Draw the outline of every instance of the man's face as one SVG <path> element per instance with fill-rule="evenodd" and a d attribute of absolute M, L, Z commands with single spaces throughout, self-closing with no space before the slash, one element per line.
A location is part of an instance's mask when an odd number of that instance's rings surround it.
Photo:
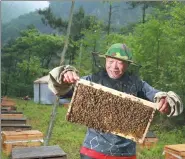
<path fill-rule="evenodd" d="M 109 57 L 106 57 L 106 70 L 110 78 L 117 79 L 121 77 L 124 73 L 126 70 L 128 66 L 128 63 L 120 60 Z"/>

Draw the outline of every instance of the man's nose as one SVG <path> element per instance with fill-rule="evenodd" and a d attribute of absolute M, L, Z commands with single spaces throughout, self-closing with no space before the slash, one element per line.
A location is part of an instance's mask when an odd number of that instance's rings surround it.
<path fill-rule="evenodd" d="M 118 68 L 117 62 L 113 62 L 112 65 L 113 68 Z"/>

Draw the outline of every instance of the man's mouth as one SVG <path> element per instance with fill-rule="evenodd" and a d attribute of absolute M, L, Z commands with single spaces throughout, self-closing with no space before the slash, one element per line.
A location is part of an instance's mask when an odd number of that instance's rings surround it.
<path fill-rule="evenodd" d="M 116 75 L 119 74 L 119 71 L 111 71 L 111 73 L 116 74 Z"/>

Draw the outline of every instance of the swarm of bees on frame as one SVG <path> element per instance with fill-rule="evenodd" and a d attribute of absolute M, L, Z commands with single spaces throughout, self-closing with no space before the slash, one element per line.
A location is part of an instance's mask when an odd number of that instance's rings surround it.
<path fill-rule="evenodd" d="M 100 89 L 96 89 L 92 87 L 81 84 L 78 84 L 73 100 L 71 104 L 71 109 L 67 117 L 68 121 L 85 125 L 90 128 L 93 128 L 100 131 L 105 132 L 113 132 L 120 133 L 126 135 L 132 134 L 136 138 L 141 138 L 145 130 L 153 112 L 153 108 L 146 106 L 141 102 L 132 101 L 131 99 L 118 96 L 112 94 L 104 91 Z"/>

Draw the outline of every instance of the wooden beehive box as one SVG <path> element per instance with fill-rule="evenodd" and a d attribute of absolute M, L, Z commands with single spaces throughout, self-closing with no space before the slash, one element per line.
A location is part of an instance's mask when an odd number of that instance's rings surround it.
<path fill-rule="evenodd" d="M 66 108 L 69 108 L 70 103 L 65 103 L 62 105 Z"/>
<path fill-rule="evenodd" d="M 165 159 L 185 159 L 185 144 L 179 144 L 175 145 L 167 145 L 164 147 Z"/>
<path fill-rule="evenodd" d="M 37 147 L 21 148 L 14 148 L 12 151 L 12 159 L 42 159 L 40 158 L 45 159 L 67 159 L 67 156 L 65 152 L 57 145 L 53 146 L 45 146 Z"/>
<path fill-rule="evenodd" d="M 1 130 L 4 131 L 20 131 L 31 130 L 32 127 L 30 125 L 20 124 L 1 124 Z"/>
<path fill-rule="evenodd" d="M 23 117 L 23 113 L 21 112 L 17 112 L 13 111 L 12 113 L 12 111 L 10 112 L 6 111 L 8 112 L 1 112 L 0 116 L 1 120 L 1 124 L 26 124 L 26 119 L 27 118 Z"/>
<path fill-rule="evenodd" d="M 24 117 L 22 118 L 1 118 L 1 124 L 15 124 L 13 125 L 20 124 L 26 124 L 26 120 L 28 120 Z"/>
<path fill-rule="evenodd" d="M 148 131 L 144 140 L 142 144 L 138 145 L 141 147 L 139 148 L 145 148 L 150 149 L 157 144 L 158 140 L 158 139 L 153 132 L 149 131 Z"/>
<path fill-rule="evenodd" d="M 4 107 L 8 109 L 9 110 L 14 110 L 16 105 L 16 103 L 11 99 L 7 97 L 3 97 L 1 103 L 1 108 L 5 108 Z"/>
<path fill-rule="evenodd" d="M 31 147 L 40 146 L 43 141 L 43 133 L 37 130 L 28 130 L 26 131 L 22 131 L 18 132 L 14 131 L 2 131 L 2 146 L 3 150 L 8 156 L 11 153 L 12 149 L 12 148 L 19 147 Z"/>
<path fill-rule="evenodd" d="M 81 80 L 77 82 L 70 105 L 67 116 L 67 120 L 71 122 L 78 123 L 82 124 L 95 129 L 105 132 L 110 132 L 117 135 L 128 138 L 140 143 L 143 143 L 145 137 L 151 122 L 153 118 L 154 113 L 157 107 L 157 104 L 147 101 L 125 93 L 114 90 L 98 84 L 93 83 L 85 80 Z"/>

